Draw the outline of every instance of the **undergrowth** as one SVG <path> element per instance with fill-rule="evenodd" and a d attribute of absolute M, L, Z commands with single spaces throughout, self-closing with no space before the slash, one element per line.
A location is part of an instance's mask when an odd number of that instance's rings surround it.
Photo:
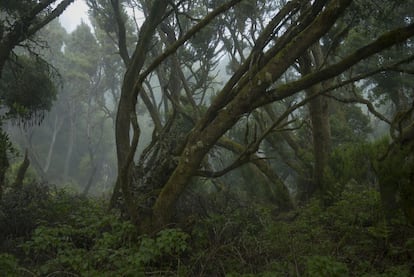
<path fill-rule="evenodd" d="M 269 208 L 256 204 L 237 209 L 223 208 L 221 213 L 211 213 L 203 218 L 197 219 L 191 227 L 166 229 L 150 236 L 138 234 L 131 223 L 120 218 L 116 211 L 108 212 L 102 200 L 82 198 L 63 191 L 57 191 L 35 186 L 26 190 L 37 191 L 34 198 L 13 195 L 11 191 L 3 198 L 0 207 L 0 226 L 8 226 L 1 233 L 3 240 L 0 250 L 0 272 L 5 276 L 413 276 L 414 230 L 405 221 L 404 217 L 397 213 L 392 220 L 387 220 L 382 211 L 380 196 L 375 188 L 350 182 L 330 207 L 324 208 L 316 199 L 294 211 L 275 215 Z"/>

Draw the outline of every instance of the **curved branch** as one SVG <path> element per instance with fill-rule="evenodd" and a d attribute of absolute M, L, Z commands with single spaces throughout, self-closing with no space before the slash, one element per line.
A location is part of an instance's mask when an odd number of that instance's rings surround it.
<path fill-rule="evenodd" d="M 121 58 L 126 66 L 129 64 L 130 60 L 129 54 L 127 49 L 126 36 L 126 32 L 125 23 L 122 17 L 119 1 L 120 0 L 111 0 L 111 4 L 114 11 L 114 13 L 118 28 L 118 46 Z"/>
<path fill-rule="evenodd" d="M 74 2 L 74 0 L 64 0 L 51 12 L 36 24 L 32 25 L 28 30 L 28 36 L 31 36 L 42 28 L 49 23 L 54 19 L 58 17 L 65 11 L 68 6 Z M 56 2 L 54 1 L 46 1 L 49 2 Z M 40 11 L 36 14 L 38 14 L 42 11 Z M 44 9 L 47 7 L 43 8 Z"/>
<path fill-rule="evenodd" d="M 266 93 L 255 102 L 252 106 L 253 108 L 286 98 L 300 91 L 318 83 L 335 77 L 361 61 L 379 52 L 396 44 L 403 42 L 414 35 L 414 24 L 411 24 L 406 27 L 395 29 L 384 34 L 371 43 L 357 50 L 339 62 L 316 72 L 310 73 L 296 81 L 282 85 Z"/>
<path fill-rule="evenodd" d="M 391 124 L 391 121 L 387 119 L 387 118 L 377 111 L 376 110 L 372 103 L 366 99 L 365 99 L 362 97 L 355 95 L 351 98 L 345 98 L 347 99 L 337 97 L 337 96 L 326 94 L 325 96 L 332 98 L 337 101 L 339 102 L 346 103 L 360 103 L 366 105 L 369 111 L 378 118 L 383 121 L 389 124 Z"/>
<path fill-rule="evenodd" d="M 243 0 L 233 0 L 229 2 L 222 5 L 210 13 L 198 23 L 194 26 L 185 34 L 176 41 L 169 47 L 149 65 L 147 69 L 142 73 L 140 75 L 134 88 L 140 88 L 142 83 L 144 79 L 168 57 L 176 52 L 179 47 L 183 45 L 187 41 L 219 15 L 223 13 L 234 6 Z"/>
<path fill-rule="evenodd" d="M 266 177 L 275 187 L 269 189 L 275 193 L 277 205 L 282 209 L 286 210 L 292 208 L 293 206 L 288 190 L 281 178 L 279 177 L 265 160 L 264 158 L 261 158 L 257 155 L 253 153 L 245 163 L 250 162 L 256 166 Z M 245 147 L 244 147 L 236 142 L 229 139 L 224 136 L 217 144 L 237 154 L 241 154 L 246 151 Z M 219 172 L 214 174 L 216 175 L 222 172 Z M 230 168 L 226 168 L 223 172 Z M 214 177 L 220 177 L 218 176 L 211 176 Z"/>

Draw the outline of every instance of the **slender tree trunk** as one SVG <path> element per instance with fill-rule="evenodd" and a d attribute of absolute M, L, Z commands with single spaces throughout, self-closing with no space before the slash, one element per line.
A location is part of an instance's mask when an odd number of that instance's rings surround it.
<path fill-rule="evenodd" d="M 14 189 L 19 190 L 21 190 L 23 186 L 23 181 L 28 168 L 29 168 L 30 164 L 30 162 L 28 158 L 28 151 L 26 148 L 23 162 L 20 164 L 15 180 L 13 185 Z"/>
<path fill-rule="evenodd" d="M 26 131 L 21 128 L 20 127 L 20 132 L 22 137 L 24 141 L 23 146 L 22 148 L 26 148 L 28 151 L 28 155 L 32 165 L 37 174 L 40 178 L 41 181 L 43 182 L 47 181 L 47 177 L 44 171 L 43 172 L 43 167 L 34 148 L 31 141 L 33 133 L 29 134 L 31 135 L 29 136 Z"/>
<path fill-rule="evenodd" d="M 96 174 L 97 168 L 94 164 L 92 170 L 92 171 L 88 179 L 88 181 L 82 193 L 83 196 L 87 196 L 92 186 L 94 179 L 94 178 Z"/>
<path fill-rule="evenodd" d="M 70 166 L 72 157 L 74 144 L 75 136 L 75 125 L 73 116 L 72 116 L 68 119 L 70 120 L 70 124 L 68 141 L 66 155 L 65 159 L 63 175 L 62 178 L 64 182 L 68 181 L 69 173 Z"/>
<path fill-rule="evenodd" d="M 6 62 L 9 57 L 10 53 L 12 49 L 4 45 L 0 44 L 0 79 L 2 76 L 2 71 Z"/>
<path fill-rule="evenodd" d="M 56 114 L 54 124 L 52 138 L 49 147 L 48 154 L 46 158 L 45 164 L 43 168 L 43 172 L 46 173 L 48 172 L 51 162 L 57 135 L 59 132 L 63 124 L 63 120 L 60 120 L 58 123 L 58 117 Z"/>
<path fill-rule="evenodd" d="M 1 199 L 5 184 L 5 175 L 7 170 L 9 166 L 9 161 L 7 155 L 7 144 L 8 142 L 4 133 L 2 129 L 0 127 L 0 201 Z"/>

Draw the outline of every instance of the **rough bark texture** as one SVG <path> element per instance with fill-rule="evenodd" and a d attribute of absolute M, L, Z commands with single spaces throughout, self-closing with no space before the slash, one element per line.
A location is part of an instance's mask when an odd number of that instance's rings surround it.
<path fill-rule="evenodd" d="M 256 99 L 261 97 L 268 87 L 284 73 L 304 51 L 319 39 L 319 37 L 328 31 L 337 18 L 352 1 L 332 1 L 330 5 L 324 10 L 312 24 L 288 44 L 261 69 L 239 92 L 225 107 L 214 113 L 206 113 L 212 118 L 205 118 L 200 121 L 189 135 L 189 139 L 179 160 L 177 167 L 163 188 L 154 206 L 153 210 L 157 225 L 161 227 L 168 223 L 175 203 L 199 167 L 204 157 L 221 136 L 238 121 L 241 115 L 251 110 L 251 105 Z M 222 106 L 222 104 L 213 102 L 211 106 L 218 107 Z M 223 99 L 217 96 L 218 101 Z"/>
<path fill-rule="evenodd" d="M 320 82 L 328 80 L 340 74 L 363 59 L 399 42 L 403 41 L 414 34 L 414 25 L 399 29 L 384 35 L 372 43 L 358 50 L 337 63 L 307 74 L 298 80 L 270 89 L 280 77 L 326 33 L 353 0 L 314 1 L 314 6 L 305 14 L 300 16 L 300 24 L 294 24 L 286 29 L 286 33 L 276 40 L 276 44 L 266 49 L 266 53 L 261 53 L 265 45 L 259 45 L 258 52 L 252 53 L 239 68 L 222 90 L 215 98 L 206 112 L 189 132 L 183 132 L 183 137 L 178 146 L 166 138 L 159 137 L 168 133 L 160 133 L 151 146 L 144 152 L 140 161 L 135 169 L 135 176 L 131 175 L 133 157 L 138 140 L 139 130 L 136 121 L 134 109 L 143 80 L 153 71 L 188 38 L 184 35 L 171 44 L 170 48 L 143 71 L 143 65 L 148 49 L 148 44 L 167 5 L 164 1 L 155 0 L 151 11 L 141 30 L 139 40 L 125 76 L 118 110 L 116 132 L 118 160 L 118 181 L 115 190 L 122 189 L 131 216 L 143 232 L 150 232 L 166 226 L 171 223 L 175 204 L 200 169 L 208 153 L 225 133 L 239 121 L 240 117 L 263 105 L 289 97 L 302 90 L 317 86 Z M 312 106 L 322 118 L 313 118 L 315 129 L 321 130 L 323 139 L 329 138 L 329 126 L 324 115 L 327 110 L 325 103 L 316 99 Z M 314 151 L 322 154 L 320 164 L 326 164 L 326 155 L 329 144 L 324 144 L 323 149 Z M 134 197 L 138 198 L 136 208 L 129 205 Z M 130 135 L 131 125 L 134 125 L 134 135 L 131 142 Z M 270 35 L 276 30 L 270 28 Z M 280 22 L 287 19 L 282 16 Z M 319 134 L 314 140 L 319 140 Z M 258 42 L 262 41 L 260 36 Z"/>

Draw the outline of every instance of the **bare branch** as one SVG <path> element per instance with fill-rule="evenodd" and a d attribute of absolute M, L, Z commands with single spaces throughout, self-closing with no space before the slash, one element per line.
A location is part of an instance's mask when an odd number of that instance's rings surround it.
<path fill-rule="evenodd" d="M 215 18 L 222 13 L 226 11 L 234 6 L 242 0 L 233 0 L 229 2 L 222 5 L 213 11 L 209 14 L 193 27 L 184 35 L 175 42 L 151 63 L 148 67 L 144 72 L 140 74 L 140 76 L 135 85 L 135 89 L 140 88 L 142 83 L 145 78 L 169 56 L 176 52 L 177 49 L 203 28 L 209 24 Z"/>

